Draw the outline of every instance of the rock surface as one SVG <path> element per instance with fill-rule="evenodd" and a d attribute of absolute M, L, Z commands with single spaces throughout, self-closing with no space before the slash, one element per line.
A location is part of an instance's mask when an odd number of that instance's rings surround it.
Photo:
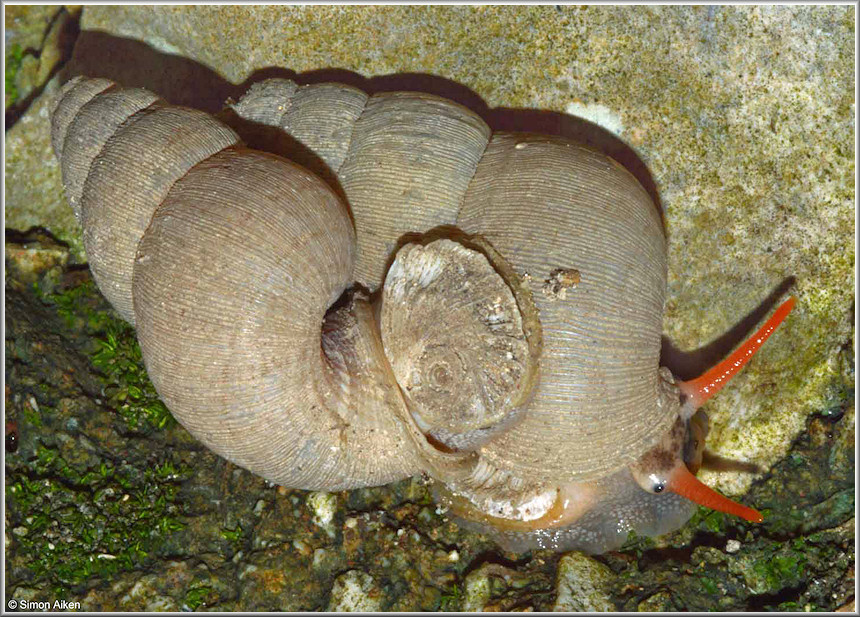
<path fill-rule="evenodd" d="M 327 610 L 338 612 L 375 612 L 380 610 L 379 590 L 374 586 L 373 578 L 366 573 L 355 570 L 349 570 L 337 578 L 332 589 L 330 602 Z"/>
<path fill-rule="evenodd" d="M 613 577 L 611 570 L 594 559 L 580 553 L 573 553 L 563 556 L 559 563 L 557 588 L 558 594 L 552 610 L 560 612 L 612 612 L 615 608 L 608 595 L 607 588 Z"/>
<path fill-rule="evenodd" d="M 34 6 L 11 5 L 4 9 L 6 89 L 5 105 L 8 123 L 10 111 L 13 118 L 28 105 L 32 98 L 48 80 L 62 62 L 68 58 L 77 33 L 77 18 L 81 7 L 64 7 L 60 5 Z"/>

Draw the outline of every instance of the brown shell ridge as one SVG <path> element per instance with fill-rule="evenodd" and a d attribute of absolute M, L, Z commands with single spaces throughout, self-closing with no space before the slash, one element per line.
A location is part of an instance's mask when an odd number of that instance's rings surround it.
<path fill-rule="evenodd" d="M 380 286 L 384 277 L 384 269 L 403 234 L 422 233 L 439 225 L 451 225 L 474 167 L 489 138 L 489 128 L 478 116 L 466 108 L 449 101 L 420 93 L 386 92 L 369 97 L 364 111 L 355 124 L 349 150 L 338 175 L 355 217 L 359 248 L 356 276 L 358 281 L 373 291 Z"/>
<path fill-rule="evenodd" d="M 231 105 L 231 109 L 242 119 L 279 129 L 282 133 L 294 140 L 295 144 L 271 144 L 264 138 L 252 133 L 250 141 L 255 147 L 273 151 L 314 171 L 329 182 L 338 182 L 338 173 L 351 143 L 356 119 L 362 114 L 369 96 L 361 90 L 345 85 L 330 82 L 302 85 L 287 79 L 270 79 L 252 85 L 239 102 Z M 351 99 L 353 103 L 361 99 L 360 109 L 351 104 L 346 99 Z M 343 134 L 345 128 L 350 132 L 347 136 Z"/>
<path fill-rule="evenodd" d="M 280 127 L 280 120 L 291 104 L 292 99 L 298 87 L 296 83 L 288 79 L 273 78 L 252 84 L 252 85 L 239 102 L 231 104 L 230 107 L 242 118 L 270 126 Z"/>
<path fill-rule="evenodd" d="M 359 89 L 337 83 L 319 83 L 300 86 L 292 97 L 290 106 L 281 117 L 280 126 L 287 133 L 294 136 L 324 161 L 332 172 L 337 175 L 347 155 L 352 142 L 356 123 L 366 108 L 369 95 Z M 335 133 L 340 122 L 350 130 L 348 135 L 338 135 L 339 139 L 335 140 Z M 361 105 L 351 105 L 359 100 Z"/>
<path fill-rule="evenodd" d="M 81 76 L 77 76 L 67 82 L 63 85 L 51 112 L 52 126 L 51 134 L 53 151 L 58 159 L 62 156 L 64 143 L 69 124 L 74 118 L 80 108 L 95 96 L 104 91 L 110 89 L 117 88 L 117 84 L 106 79 L 91 79 Z"/>
<path fill-rule="evenodd" d="M 490 146 L 494 133 L 492 133 L 478 158 L 478 162 L 473 168 L 466 184 L 466 189 L 462 194 L 451 225 L 461 232 L 465 234 L 459 226 L 462 211 L 466 202 L 466 197 L 468 193 L 468 187 L 470 187 L 478 171 L 478 165 L 485 155 Z M 481 236 L 483 244 L 493 251 L 498 254 L 487 239 Z M 508 262 L 504 262 L 506 266 Z M 507 281 L 509 279 L 505 277 Z"/>
<path fill-rule="evenodd" d="M 318 170 L 306 152 L 286 152 L 287 156 L 311 168 L 344 193 L 356 225 L 359 250 L 356 271 L 357 281 L 374 291 L 384 279 L 383 267 L 392 260 L 394 251 L 404 234 L 421 233 L 438 226 L 453 224 L 470 180 L 489 141 L 490 131 L 485 122 L 471 110 L 450 100 L 426 93 L 408 92 L 382 92 L 369 96 L 357 89 L 343 84 L 324 83 L 299 86 L 288 80 L 272 80 L 254 85 L 233 109 L 242 117 L 276 126 L 299 143 L 308 147 L 328 165 L 327 170 Z M 351 108 L 354 119 L 350 124 L 343 157 L 331 157 L 320 151 L 320 143 L 309 138 L 321 130 L 311 120 L 323 111 L 304 112 L 301 98 L 339 102 L 337 115 L 343 116 L 344 109 Z M 271 111 L 271 105 L 279 108 L 276 114 Z"/>
<path fill-rule="evenodd" d="M 73 117 L 66 119 L 61 116 L 56 118 L 56 133 L 64 132 L 61 142 L 60 161 L 64 187 L 79 223 L 82 219 L 82 201 L 85 184 L 94 162 L 98 157 L 109 139 L 138 113 L 148 107 L 162 103 L 155 94 L 143 89 L 124 90 L 114 85 L 97 93 L 76 109 Z M 66 98 L 72 98 L 79 89 L 86 95 L 93 84 L 89 82 L 81 82 L 77 88 L 68 94 Z M 63 104 L 61 109 L 68 110 Z M 100 86 L 97 79 L 95 86 Z"/>

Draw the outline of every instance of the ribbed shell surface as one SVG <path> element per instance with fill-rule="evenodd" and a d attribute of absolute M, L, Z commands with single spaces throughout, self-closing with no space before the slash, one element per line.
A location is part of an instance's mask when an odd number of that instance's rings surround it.
<path fill-rule="evenodd" d="M 75 110 L 75 114 L 68 124 L 61 121 L 55 123 L 56 145 L 62 148 L 60 155 L 62 175 L 67 196 L 77 218 L 81 221 L 81 200 L 85 181 L 93 161 L 100 152 L 108 140 L 128 118 L 159 100 L 155 94 L 143 89 L 124 90 L 115 88 L 95 96 Z M 61 104 L 60 109 L 67 112 L 79 98 L 75 89 L 69 96 L 63 98 L 63 102 L 69 100 L 69 104 Z M 90 89 L 82 88 L 86 92 Z"/>
<path fill-rule="evenodd" d="M 296 83 L 285 79 L 271 79 L 254 84 L 242 99 L 231 107 L 240 117 L 257 123 L 279 128 L 298 142 L 294 146 L 284 148 L 290 159 L 307 167 L 327 178 L 334 177 L 342 164 L 350 144 L 354 124 L 364 109 L 368 96 L 364 91 L 343 84 L 331 83 L 312 84 L 299 87 Z M 327 169 L 321 170 L 320 163 Z"/>
<path fill-rule="evenodd" d="M 338 175 L 355 217 L 358 248 L 356 279 L 373 291 L 382 284 L 391 256 L 403 234 L 430 229 L 454 221 L 463 196 L 489 138 L 489 129 L 477 115 L 453 102 L 429 95 L 396 92 L 379 94 L 372 97 L 355 125 L 348 153 Z"/>
<path fill-rule="evenodd" d="M 90 167 L 83 189 L 81 219 L 84 232 L 84 244 L 90 259 L 90 268 L 102 292 L 124 319 L 135 325 L 135 315 L 132 302 L 132 273 L 137 246 L 155 211 L 175 182 L 197 163 L 226 147 L 238 142 L 238 137 L 233 131 L 204 112 L 187 108 L 155 106 L 135 114 L 112 134 Z M 81 123 L 76 120 L 72 129 Z"/>
<path fill-rule="evenodd" d="M 281 118 L 280 124 L 282 128 L 306 146 L 326 163 L 333 172 L 339 170 L 346 156 L 352 136 L 354 125 L 364 109 L 368 98 L 367 94 L 360 90 L 339 84 L 324 83 L 307 86 L 299 89 L 291 99 L 290 104 Z"/>
<path fill-rule="evenodd" d="M 62 157 L 65 140 L 69 125 L 74 119 L 80 108 L 91 100 L 96 95 L 115 85 L 111 80 L 98 78 L 90 79 L 78 76 L 64 84 L 59 95 L 51 117 L 52 123 L 51 137 L 53 150 L 58 160 Z"/>
<path fill-rule="evenodd" d="M 665 241 L 658 210 L 633 176 L 612 160 L 583 146 L 545 136 L 495 134 L 479 165 L 458 218 L 458 224 L 465 232 L 482 234 L 522 274 L 526 272 L 544 332 L 538 389 L 521 423 L 480 450 L 491 464 L 527 477 L 558 481 L 594 479 L 629 463 L 654 444 L 675 419 L 670 410 L 658 407 L 658 371 L 664 295 L 666 286 Z M 581 281 L 561 297 L 548 284 L 555 269 L 578 270 Z"/>
<path fill-rule="evenodd" d="M 253 84 L 247 93 L 242 97 L 240 101 L 231 105 L 240 117 L 269 126 L 280 127 L 282 117 L 290 107 L 292 98 L 300 86 L 291 80 L 274 78 Z"/>
<path fill-rule="evenodd" d="M 409 439 L 393 413 L 361 413 L 344 420 L 324 401 L 337 399 L 319 341 L 325 311 L 351 282 L 355 237 L 346 209 L 331 189 L 309 172 L 272 155 L 242 148 L 229 148 L 199 164 L 171 188 L 140 245 L 135 269 L 134 290 L 138 335 L 149 375 L 163 400 L 190 432 L 224 457 L 276 483 L 295 488 L 337 490 L 357 486 L 380 484 L 418 472 Z M 361 392 L 349 399 L 362 406 Z"/>
<path fill-rule="evenodd" d="M 380 286 L 397 245 L 404 234 L 425 231 L 437 226 L 453 224 L 467 186 L 489 140 L 490 130 L 480 117 L 465 107 L 444 98 L 417 92 L 384 92 L 369 97 L 359 90 L 342 84 L 316 84 L 298 87 L 289 80 L 277 79 L 255 84 L 234 108 L 242 118 L 279 127 L 320 157 L 336 175 L 348 200 L 355 223 L 358 247 L 355 279 L 373 291 Z M 307 165 L 304 153 L 298 152 L 294 159 Z"/>

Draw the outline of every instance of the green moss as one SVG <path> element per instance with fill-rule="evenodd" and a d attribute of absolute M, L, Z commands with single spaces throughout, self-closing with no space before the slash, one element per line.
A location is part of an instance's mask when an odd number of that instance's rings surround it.
<path fill-rule="evenodd" d="M 28 405 L 20 407 L 20 412 L 25 421 L 33 426 L 38 428 L 42 426 L 42 421 L 40 413 Z"/>
<path fill-rule="evenodd" d="M 705 508 L 702 508 L 706 513 L 703 519 L 705 526 L 711 531 L 715 533 L 720 533 L 724 531 L 725 527 L 725 521 L 726 517 L 724 513 L 714 510 L 709 510 Z"/>
<path fill-rule="evenodd" d="M 40 444 L 36 451 L 36 458 L 28 467 L 7 468 L 6 497 L 17 547 L 15 553 L 26 557 L 25 568 L 30 571 L 33 585 L 44 584 L 58 595 L 62 595 L 96 577 L 109 578 L 120 572 L 140 568 L 169 534 L 184 527 L 176 518 L 178 511 L 175 499 L 181 475 L 168 461 L 142 471 L 129 466 L 103 462 L 97 467 L 80 470 L 66 462 L 56 450 Z"/>
<path fill-rule="evenodd" d="M 641 557 L 643 553 L 655 547 L 654 539 L 649 536 L 640 536 L 631 530 L 620 550 L 624 552 L 631 551 L 635 553 L 637 557 Z"/>
<path fill-rule="evenodd" d="M 436 610 L 450 612 L 461 610 L 462 596 L 462 591 L 460 585 L 455 583 L 444 591 L 440 597 L 439 603 Z"/>
<path fill-rule="evenodd" d="M 203 605 L 205 606 L 207 599 L 213 594 L 214 590 L 212 587 L 206 586 L 197 586 L 188 590 L 185 596 L 185 605 L 192 611 Z"/>
<path fill-rule="evenodd" d="M 786 601 L 788 602 L 783 602 L 778 605 L 777 610 L 781 612 L 802 612 L 805 610 L 805 606 L 797 602 L 791 601 Z"/>
<path fill-rule="evenodd" d="M 714 580 L 707 577 L 700 577 L 699 580 L 705 593 L 712 596 L 718 594 L 719 589 L 717 584 Z"/>
<path fill-rule="evenodd" d="M 810 559 L 816 559 L 815 550 L 802 546 L 799 551 L 791 542 L 782 545 L 775 543 L 769 543 L 763 546 L 761 551 L 757 554 L 754 561 L 750 558 L 741 559 L 742 574 L 748 586 L 757 594 L 773 594 L 787 588 L 793 588 L 805 583 L 808 578 L 806 567 Z"/>
<path fill-rule="evenodd" d="M 37 296 L 44 302 L 54 305 L 57 312 L 63 319 L 67 327 L 72 330 L 86 329 L 89 333 L 99 333 L 105 331 L 116 320 L 106 311 L 101 309 L 101 297 L 93 280 L 88 280 L 65 291 L 54 293 L 44 293 L 38 281 L 33 285 Z"/>
<path fill-rule="evenodd" d="M 241 526 L 237 524 L 236 529 L 229 529 L 225 528 L 221 530 L 221 537 L 233 543 L 241 542 L 244 536 L 244 532 Z"/>
<path fill-rule="evenodd" d="M 125 420 L 131 430 L 140 430 L 148 428 L 162 429 L 172 425 L 175 421 L 166 406 L 161 401 L 146 374 L 142 359 L 141 351 L 133 329 L 126 323 L 115 323 L 110 325 L 104 338 L 97 341 L 99 349 L 92 357 L 93 364 L 103 373 L 105 382 L 105 392 L 110 403 Z"/>
<path fill-rule="evenodd" d="M 755 564 L 753 569 L 758 576 L 764 579 L 769 589 L 780 589 L 786 586 L 786 582 L 790 583 L 795 581 L 799 581 L 805 560 L 802 554 L 787 554 L 789 555 L 775 556 L 770 561 L 760 561 Z"/>
<path fill-rule="evenodd" d="M 700 506 L 693 515 L 685 526 L 672 534 L 670 542 L 673 546 L 686 546 L 692 541 L 692 537 L 698 533 L 712 535 L 726 535 L 730 532 L 741 530 L 745 525 L 744 521 L 735 517 L 728 516 L 723 513 Z"/>
<path fill-rule="evenodd" d="M 133 328 L 105 307 L 105 301 L 99 293 L 94 282 L 90 280 L 62 292 L 47 294 L 42 293 L 38 285 L 33 289 L 42 301 L 54 307 L 70 329 L 81 330 L 92 336 L 95 348 L 90 357 L 92 363 L 101 375 L 108 404 L 115 408 L 131 430 L 144 432 L 171 427 L 176 422 L 167 408 L 160 400 L 146 373 L 140 348 Z"/>
<path fill-rule="evenodd" d="M 5 59 L 5 109 L 16 103 L 18 96 L 18 91 L 16 86 L 15 79 L 22 63 L 23 57 L 23 50 L 21 46 L 17 44 L 12 44 L 6 52 Z"/>

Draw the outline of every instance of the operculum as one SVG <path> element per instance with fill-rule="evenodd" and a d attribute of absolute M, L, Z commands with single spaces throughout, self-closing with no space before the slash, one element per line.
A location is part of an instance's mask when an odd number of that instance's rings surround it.
<path fill-rule="evenodd" d="M 408 411 L 406 423 L 412 425 L 438 500 L 466 519 L 499 519 L 513 526 L 538 524 L 558 518 L 559 489 L 551 485 L 519 478 L 514 470 L 498 469 L 482 457 L 482 447 L 504 431 L 512 430 L 525 412 L 538 380 L 541 329 L 536 308 L 522 279 L 492 247 L 478 236 L 465 236 L 446 229 L 446 237 L 407 244 L 398 251 L 388 271 L 380 298 L 379 317 L 382 345 Z"/>
<path fill-rule="evenodd" d="M 540 327 L 536 310 L 525 287 L 518 284 L 519 278 L 493 249 L 478 237 L 455 240 L 443 238 L 425 244 L 411 243 L 400 249 L 387 273 L 381 297 L 380 328 L 384 350 L 414 421 L 423 433 L 443 451 L 474 451 L 498 433 L 514 424 L 529 398 L 537 379 L 540 348 Z"/>

